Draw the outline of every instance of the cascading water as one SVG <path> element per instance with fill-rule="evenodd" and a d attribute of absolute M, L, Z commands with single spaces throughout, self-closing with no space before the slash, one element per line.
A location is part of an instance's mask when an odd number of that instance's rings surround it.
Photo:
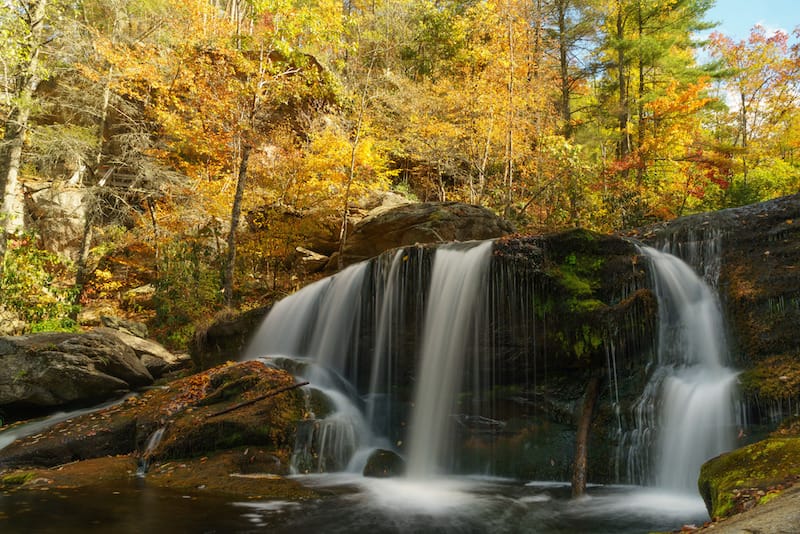
<path fill-rule="evenodd" d="M 359 469 L 365 459 L 364 449 L 392 447 L 387 440 L 376 435 L 373 429 L 378 428 L 388 434 L 388 422 L 394 412 L 388 392 L 394 386 L 392 361 L 399 349 L 398 335 L 415 339 L 415 334 L 397 326 L 403 324 L 402 314 L 410 309 L 423 318 L 408 328 L 424 325 L 420 350 L 421 365 L 411 420 L 409 452 L 409 472 L 417 476 L 433 474 L 442 466 L 453 420 L 451 416 L 462 377 L 463 358 L 468 349 L 469 332 L 474 329 L 475 302 L 485 287 L 484 279 L 491 256 L 492 241 L 439 248 L 434 254 L 432 274 L 424 308 L 421 298 L 409 303 L 407 273 L 402 271 L 413 255 L 403 249 L 394 254 L 387 273 L 370 272 L 370 264 L 362 263 L 348 268 L 336 275 L 313 284 L 277 303 L 259 329 L 245 357 L 250 358 L 265 356 L 274 364 L 286 367 L 289 360 L 293 372 L 322 392 L 333 406 L 332 413 L 301 428 L 294 463 L 302 471 L 338 470 L 349 463 L 351 469 Z M 351 384 L 359 381 L 357 357 L 360 351 L 359 340 L 368 336 L 363 331 L 370 322 L 361 318 L 362 292 L 371 290 L 377 293 L 374 345 L 364 351 L 372 357 L 369 367 L 369 392 L 362 399 Z M 417 275 L 425 270 L 422 262 L 414 265 Z M 412 286 L 422 286 L 424 282 L 418 280 Z M 316 465 L 308 467 L 313 457 Z"/>
<path fill-rule="evenodd" d="M 415 395 L 415 409 L 412 419 L 408 460 L 408 474 L 413 477 L 423 477 L 433 475 L 442 466 L 449 438 L 451 424 L 449 420 L 461 382 L 467 343 L 470 339 L 469 333 L 475 330 L 474 311 L 483 287 L 483 282 L 491 256 L 492 242 L 485 242 L 466 251 L 444 248 L 437 250 L 434 262 L 421 353 L 418 384 Z"/>
<path fill-rule="evenodd" d="M 637 406 L 638 431 L 645 437 L 651 437 L 647 427 L 653 428 L 656 440 L 655 485 L 666 489 L 695 492 L 698 473 L 703 462 L 733 447 L 735 434 L 734 411 L 737 373 L 726 366 L 727 352 L 724 327 L 718 301 L 708 285 L 685 263 L 673 255 L 643 246 L 642 251 L 650 259 L 659 308 L 659 322 L 657 366 Z"/>
<path fill-rule="evenodd" d="M 360 318 L 360 296 L 368 266 L 366 262 L 349 267 L 334 276 L 319 281 L 276 303 L 259 329 L 245 356 L 250 359 L 263 356 L 273 365 L 288 367 L 300 378 L 311 382 L 313 388 L 322 394 L 331 408 L 330 413 L 318 420 L 314 419 L 299 432 L 297 449 L 293 461 L 294 467 L 313 472 L 344 469 L 359 447 L 372 445 L 375 439 L 357 402 L 358 398 L 343 375 L 346 371 L 350 354 L 357 352 L 357 330 Z M 309 405 L 310 416 L 315 416 Z"/>
<path fill-rule="evenodd" d="M 311 384 L 328 400 L 321 403 L 315 394 L 308 396 L 310 420 L 300 425 L 294 463 L 299 472 L 360 471 L 371 449 L 392 448 L 406 454 L 408 475 L 416 480 L 447 472 L 514 473 L 518 469 L 562 477 L 572 456 L 557 439 L 538 431 L 537 376 L 547 373 L 547 299 L 536 300 L 542 288 L 536 281 L 539 271 L 516 271 L 512 264 L 492 262 L 492 242 L 445 245 L 434 250 L 412 247 L 357 265 L 307 287 L 276 304 L 257 333 L 246 355 L 251 358 L 265 356 Z M 658 348 L 654 371 L 635 407 L 634 429 L 623 431 L 618 374 L 620 356 L 628 367 L 639 342 L 613 336 L 646 328 L 630 316 L 604 340 L 610 399 L 620 432 L 609 434 L 621 442 L 617 466 L 628 475 L 622 481 L 692 492 L 701 462 L 732 447 L 735 428 L 733 413 L 736 373 L 727 367 L 724 327 L 713 291 L 684 263 L 672 255 L 642 246 L 639 252 L 647 257 L 659 308 Z M 503 429 L 510 415 L 525 427 L 513 438 Z M 495 396 L 502 387 L 521 387 L 522 396 Z M 618 303 L 637 289 L 634 285 L 613 298 Z"/>

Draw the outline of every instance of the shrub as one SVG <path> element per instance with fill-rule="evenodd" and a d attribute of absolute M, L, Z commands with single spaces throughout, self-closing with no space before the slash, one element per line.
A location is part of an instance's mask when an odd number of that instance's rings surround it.
<path fill-rule="evenodd" d="M 26 234 L 21 237 L 10 239 L 0 282 L 0 304 L 13 311 L 21 318 L 41 331 L 51 327 L 58 330 L 74 329 L 75 325 L 69 318 L 76 310 L 72 264 L 53 253 L 37 247 L 35 234 Z"/>

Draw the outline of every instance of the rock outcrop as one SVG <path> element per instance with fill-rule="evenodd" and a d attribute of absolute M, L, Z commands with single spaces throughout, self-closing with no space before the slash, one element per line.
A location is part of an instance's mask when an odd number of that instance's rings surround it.
<path fill-rule="evenodd" d="M 209 327 L 197 329 L 190 345 L 190 355 L 196 367 L 202 370 L 210 368 L 230 360 L 238 360 L 251 337 L 269 310 L 269 306 L 253 309 L 240 314 L 222 313 Z"/>
<path fill-rule="evenodd" d="M 133 397 L 118 405 L 96 412 L 76 417 L 39 432 L 34 436 L 22 437 L 0 451 L 0 467 L 42 466 L 46 467 L 111 455 L 134 454 L 148 463 L 169 459 L 201 456 L 214 451 L 244 446 L 266 447 L 269 451 L 269 462 L 259 460 L 259 464 L 269 464 L 274 472 L 287 473 L 289 459 L 294 441 L 296 422 L 303 417 L 303 395 L 294 387 L 294 380 L 287 373 L 270 368 L 258 362 L 252 361 L 217 368 L 172 382 L 168 388 L 151 390 L 139 397 Z M 161 435 L 159 440 L 149 440 L 159 429 Z"/>
<path fill-rule="evenodd" d="M 67 258 L 76 260 L 85 228 L 86 206 L 85 198 L 87 194 L 84 189 L 73 187 L 57 187 L 42 184 L 38 189 L 32 184 L 27 184 L 31 191 L 26 197 L 26 215 L 38 230 L 45 248 Z"/>
<path fill-rule="evenodd" d="M 800 437 L 780 437 L 776 436 L 721 455 L 705 463 L 699 473 L 698 488 L 711 518 L 723 518 L 742 512 L 769 501 L 785 489 L 800 481 Z"/>
<path fill-rule="evenodd" d="M 174 354 L 155 341 L 134 335 L 125 330 L 120 330 L 113 328 L 102 327 L 94 329 L 95 333 L 112 336 L 117 338 L 133 350 L 137 357 L 144 365 L 153 378 L 159 378 L 168 373 L 191 365 L 190 357 L 185 354 Z"/>
<path fill-rule="evenodd" d="M 484 207 L 456 202 L 410 203 L 376 209 L 355 225 L 346 242 L 343 253 L 343 263 L 347 265 L 374 257 L 387 250 L 407 245 L 456 241 L 482 240 L 494 238 L 513 233 L 514 229 L 511 224 Z"/>
<path fill-rule="evenodd" d="M 777 425 L 774 414 L 791 415 L 788 407 L 800 401 L 800 344 L 797 337 L 797 326 L 800 322 L 800 193 L 757 204 L 685 217 L 640 232 L 640 238 L 654 244 L 667 244 L 695 268 L 717 280 L 720 296 L 730 328 L 731 348 L 735 365 L 743 370 L 740 381 L 749 409 L 748 418 L 751 424 Z"/>
<path fill-rule="evenodd" d="M 148 385 L 166 373 L 187 367 L 191 363 L 188 356 L 172 354 L 157 342 L 133 335 L 126 329 L 101 327 L 85 333 L 44 333 L 0 338 L 0 405 L 12 420 L 15 411 L 35 412 L 73 404 L 91 403 Z"/>
<path fill-rule="evenodd" d="M 126 391 L 153 383 L 152 376 L 133 350 L 117 337 L 106 333 L 91 332 L 82 334 L 60 333 L 50 333 L 0 338 L 0 406 L 31 407 L 54 407 L 80 401 L 102 400 L 122 391 Z"/>

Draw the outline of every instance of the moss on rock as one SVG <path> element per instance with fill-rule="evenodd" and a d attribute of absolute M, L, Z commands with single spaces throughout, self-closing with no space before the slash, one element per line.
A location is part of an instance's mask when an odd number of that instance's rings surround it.
<path fill-rule="evenodd" d="M 698 482 L 698 489 L 712 518 L 723 518 L 745 510 L 755 505 L 769 500 L 771 495 L 794 483 L 800 476 L 800 438 L 788 437 L 772 437 L 719 456 L 705 463 L 702 467 Z"/>

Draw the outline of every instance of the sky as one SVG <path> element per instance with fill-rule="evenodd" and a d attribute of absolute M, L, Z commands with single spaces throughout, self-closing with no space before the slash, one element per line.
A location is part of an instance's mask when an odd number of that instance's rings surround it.
<path fill-rule="evenodd" d="M 721 23 L 714 30 L 733 38 L 735 41 L 746 39 L 749 34 L 749 30 L 756 24 L 760 24 L 770 31 L 781 29 L 790 34 L 800 23 L 800 1 L 796 0 L 716 0 L 716 5 L 707 12 L 706 20 Z"/>

